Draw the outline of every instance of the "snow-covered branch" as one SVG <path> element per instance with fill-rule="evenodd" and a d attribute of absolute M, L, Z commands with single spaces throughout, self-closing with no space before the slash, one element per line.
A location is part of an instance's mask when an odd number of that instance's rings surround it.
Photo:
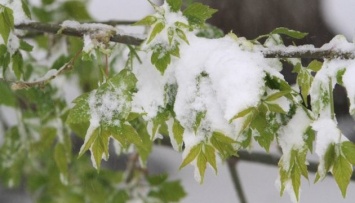
<path fill-rule="evenodd" d="M 289 47 L 264 48 L 260 50 L 266 58 L 330 58 L 355 59 L 355 52 L 352 50 L 347 50 L 335 49 L 332 47 L 320 48 L 316 48 L 312 46 L 291 46 Z M 88 29 L 84 29 L 72 27 L 67 27 L 60 24 L 52 24 L 37 22 L 29 22 L 15 25 L 16 29 L 32 31 L 32 32 L 43 33 L 62 34 L 64 35 L 82 37 L 90 31 Z M 120 43 L 132 45 L 139 45 L 145 40 L 139 37 L 128 34 L 122 33 L 116 33 L 110 37 L 110 41 Z M 128 21 L 109 21 L 105 22 L 100 22 L 100 24 L 113 26 L 120 25 L 129 25 L 133 23 Z M 98 23 L 87 23 L 87 25 L 93 24 L 93 25 Z"/>
<path fill-rule="evenodd" d="M 63 26 L 60 24 L 52 24 L 37 22 L 30 22 L 28 23 L 23 23 L 15 25 L 15 29 L 25 30 L 43 33 L 61 34 L 71 36 L 82 37 L 86 34 L 90 34 L 88 29 L 80 29 L 72 27 Z M 138 45 L 143 42 L 143 39 L 139 38 L 135 36 L 117 33 L 115 35 L 111 36 L 110 41 L 115 42 L 133 45 Z M 115 25 L 119 22 L 110 22 L 106 25 Z"/>

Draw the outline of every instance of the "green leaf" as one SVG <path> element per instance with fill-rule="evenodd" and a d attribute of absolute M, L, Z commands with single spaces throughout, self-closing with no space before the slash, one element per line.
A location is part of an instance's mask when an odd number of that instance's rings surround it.
<path fill-rule="evenodd" d="M 161 202 L 180 202 L 182 198 L 186 196 L 186 193 L 184 189 L 181 185 L 180 181 L 172 181 L 170 182 L 164 182 L 153 190 L 151 190 L 148 194 L 149 197 L 153 197 L 157 198 L 161 200 Z"/>
<path fill-rule="evenodd" d="M 186 35 L 181 29 L 177 28 L 176 27 L 176 32 L 178 37 L 184 41 L 189 45 L 189 42 Z"/>
<path fill-rule="evenodd" d="M 311 126 L 309 127 L 308 127 L 304 135 L 305 137 L 305 139 L 304 139 L 307 146 L 311 153 L 312 151 L 313 153 L 313 143 L 315 139 L 315 133 Z"/>
<path fill-rule="evenodd" d="M 173 28 L 171 27 L 169 27 L 168 30 L 167 34 L 168 36 L 169 45 L 171 45 L 172 41 L 174 37 L 174 35 L 175 33 Z"/>
<path fill-rule="evenodd" d="M 157 23 L 156 23 L 150 34 L 149 39 L 148 37 L 147 44 L 149 44 L 161 31 L 165 28 L 165 24 L 163 22 L 159 22 Z"/>
<path fill-rule="evenodd" d="M 208 19 L 218 10 L 214 9 L 200 3 L 193 3 L 183 11 L 183 15 L 187 18 L 190 24 L 196 26 L 202 26 L 205 22 Z"/>
<path fill-rule="evenodd" d="M 286 114 L 286 112 L 277 104 L 270 103 L 266 103 L 266 105 L 269 110 L 269 111 L 277 113 Z"/>
<path fill-rule="evenodd" d="M 170 53 L 164 50 L 156 50 L 152 53 L 151 60 L 152 64 L 155 65 L 155 66 L 159 72 L 163 75 L 164 73 L 171 61 Z"/>
<path fill-rule="evenodd" d="M 205 117 L 207 112 L 205 111 L 203 112 L 198 112 L 196 116 L 195 122 L 193 126 L 194 132 L 196 133 L 198 129 L 199 128 L 202 121 Z"/>
<path fill-rule="evenodd" d="M 237 142 L 232 139 L 233 138 L 228 137 L 223 134 L 219 132 L 213 132 L 212 137 L 211 135 L 210 141 L 213 147 L 219 152 L 223 159 L 225 159 L 231 156 L 237 156 L 237 151 L 234 149 L 233 144 Z"/>
<path fill-rule="evenodd" d="M 180 169 L 181 169 L 186 166 L 186 165 L 190 163 L 197 157 L 201 150 L 202 144 L 202 143 L 196 145 L 191 148 L 188 154 L 183 161 L 179 168 Z"/>
<path fill-rule="evenodd" d="M 174 12 L 178 12 L 181 8 L 182 4 L 182 0 L 166 0 L 166 1 L 170 7 L 171 11 Z"/>
<path fill-rule="evenodd" d="M 80 1 L 66 1 L 63 3 L 62 4 L 60 9 L 65 12 L 65 13 L 68 17 L 66 18 L 69 18 L 80 21 L 87 21 L 92 19 L 87 9 L 87 7 L 86 2 Z"/>
<path fill-rule="evenodd" d="M 325 170 L 327 173 L 333 165 L 336 158 L 335 148 L 335 144 L 330 144 L 328 147 L 324 156 Z"/>
<path fill-rule="evenodd" d="M 305 69 L 301 68 L 300 72 L 298 73 L 297 80 L 297 84 L 300 86 L 301 92 L 302 97 L 306 105 L 308 103 L 307 100 L 308 95 L 313 81 L 313 77 L 310 73 L 310 72 Z"/>
<path fill-rule="evenodd" d="M 158 19 L 154 16 L 148 15 L 150 16 L 147 16 L 139 21 L 133 24 L 133 26 L 143 25 L 148 26 L 153 25 L 157 20 Z"/>
<path fill-rule="evenodd" d="M 11 9 L 0 4 L 0 35 L 2 36 L 3 40 L 5 43 L 7 45 L 10 32 L 13 28 L 14 26 L 14 20 L 13 13 L 12 9 Z"/>
<path fill-rule="evenodd" d="M 351 164 L 355 165 L 355 144 L 349 141 L 346 141 L 341 143 L 341 149 L 343 153 L 346 158 Z"/>
<path fill-rule="evenodd" d="M 307 68 L 315 72 L 318 72 L 322 67 L 322 65 L 323 63 L 317 60 L 313 60 L 308 66 Z"/>
<path fill-rule="evenodd" d="M 199 173 L 201 177 L 200 183 L 203 183 L 205 171 L 206 171 L 207 164 L 207 160 L 204 154 L 205 153 L 200 153 L 198 156 L 197 161 L 197 165 L 199 172 Z"/>
<path fill-rule="evenodd" d="M 180 151 L 182 150 L 183 138 L 184 129 L 183 127 L 178 120 L 174 119 L 173 127 L 172 132 L 173 130 L 173 135 L 175 140 L 178 145 Z"/>
<path fill-rule="evenodd" d="M 338 84 L 343 85 L 343 75 L 345 74 L 346 70 L 346 68 L 342 69 L 341 68 L 338 72 L 337 70 L 336 76 L 336 80 Z"/>
<path fill-rule="evenodd" d="M 295 150 L 292 150 L 291 155 L 293 152 L 294 160 L 295 163 L 294 167 L 298 167 L 297 168 L 306 179 L 308 179 L 308 172 L 306 162 L 307 164 L 306 156 L 307 158 L 307 149 L 304 149 L 299 151 Z"/>
<path fill-rule="evenodd" d="M 160 175 L 149 176 L 148 175 L 147 180 L 151 186 L 157 186 L 163 183 L 167 180 L 168 176 L 167 174 L 158 174 Z"/>
<path fill-rule="evenodd" d="M 255 111 L 257 109 L 254 107 L 250 107 L 246 109 L 241 111 L 241 112 L 238 113 L 229 120 L 229 124 L 230 123 L 234 120 L 238 118 L 244 117 L 245 116 L 250 113 Z"/>
<path fill-rule="evenodd" d="M 31 13 L 29 8 L 28 5 L 25 0 L 22 0 L 22 8 L 24 12 L 29 19 L 31 19 Z"/>
<path fill-rule="evenodd" d="M 272 141 L 274 140 L 274 133 L 269 131 L 268 125 L 269 125 L 264 115 L 260 114 L 259 113 L 252 122 L 251 125 L 252 128 L 257 130 L 259 134 L 259 136 L 255 136 L 254 138 L 259 144 L 262 147 L 268 152 Z"/>
<path fill-rule="evenodd" d="M 61 182 L 64 184 L 68 181 L 68 161 L 67 152 L 65 147 L 64 144 L 60 143 L 59 143 L 55 146 L 54 153 L 54 159 L 56 163 L 57 167 L 58 167 L 62 177 L 65 178 L 64 180 L 60 179 L 65 182 Z"/>
<path fill-rule="evenodd" d="M 12 56 L 12 68 L 18 80 L 19 79 L 20 79 L 23 72 L 22 67 L 23 69 L 23 59 L 21 53 L 18 51 L 16 51 Z"/>
<path fill-rule="evenodd" d="M 283 27 L 280 27 L 275 29 L 269 34 L 283 34 L 296 39 L 301 39 L 305 37 L 309 33 L 305 33 L 293 30 Z"/>
<path fill-rule="evenodd" d="M 217 173 L 217 167 L 216 160 L 215 149 L 210 145 L 204 145 L 205 147 L 205 156 L 207 161 L 213 168 L 216 173 Z"/>
<path fill-rule="evenodd" d="M 301 174 L 299 170 L 295 167 L 293 167 L 293 168 L 290 175 L 291 175 L 292 184 L 293 188 L 297 201 L 299 200 L 299 194 L 301 182 Z"/>
<path fill-rule="evenodd" d="M 24 40 L 20 40 L 20 48 L 19 46 L 20 49 L 28 52 L 32 51 L 33 47 L 33 46 L 29 44 L 25 41 Z"/>
<path fill-rule="evenodd" d="M 285 186 L 285 183 L 289 180 L 288 173 L 285 169 L 284 171 L 284 166 L 283 166 L 281 161 L 279 161 L 279 173 L 281 185 L 280 192 L 280 196 L 282 196 L 284 192 L 286 184 Z"/>
<path fill-rule="evenodd" d="M 264 100 L 267 101 L 267 102 L 276 100 L 288 94 L 290 94 L 290 91 L 279 91 L 281 92 L 277 92 L 270 95 Z"/>
<path fill-rule="evenodd" d="M 9 86 L 9 85 L 4 82 L 0 81 L 0 94 L 1 92 L 0 101 L 0 105 L 12 106 L 12 107 L 16 106 L 16 100 L 15 96 L 13 92 Z"/>
<path fill-rule="evenodd" d="M 337 183 L 342 193 L 342 195 L 345 199 L 346 195 L 346 191 L 348 186 L 350 182 L 350 180 L 353 170 L 352 166 L 349 162 L 344 156 L 341 155 L 335 160 L 332 172 Z"/>
<path fill-rule="evenodd" d="M 90 148 L 99 136 L 99 128 L 96 128 L 92 130 L 92 133 L 85 136 L 85 140 L 83 144 L 80 149 L 78 157 L 80 158 L 86 151 L 90 149 Z M 89 128 L 90 130 L 90 127 Z"/>

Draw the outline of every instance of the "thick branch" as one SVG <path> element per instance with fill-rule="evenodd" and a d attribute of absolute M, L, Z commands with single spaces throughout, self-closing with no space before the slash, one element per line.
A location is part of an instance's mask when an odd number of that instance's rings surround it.
<path fill-rule="evenodd" d="M 334 58 L 351 59 L 355 59 L 355 55 L 354 51 L 345 51 L 329 48 L 330 49 L 320 48 L 315 48 L 311 46 L 293 46 L 289 47 L 273 48 L 269 48 L 259 49 L 263 54 L 265 58 L 315 58 Z M 81 37 L 85 34 L 87 34 L 88 30 L 82 29 L 78 29 L 71 27 L 64 27 L 59 24 L 49 24 L 37 22 L 30 22 L 16 25 L 15 28 L 18 29 L 31 31 L 39 33 L 48 33 L 57 34 L 59 33 L 65 35 Z M 123 34 L 116 34 L 111 37 L 109 41 L 115 42 L 122 43 L 130 45 L 139 45 L 145 40 L 131 35 Z M 100 22 L 107 25 L 128 25 L 132 23 L 128 21 L 108 21 L 106 22 Z"/>

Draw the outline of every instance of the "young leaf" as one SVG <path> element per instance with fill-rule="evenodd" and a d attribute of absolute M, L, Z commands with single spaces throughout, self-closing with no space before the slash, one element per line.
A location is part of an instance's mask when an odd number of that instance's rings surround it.
<path fill-rule="evenodd" d="M 313 152 L 313 143 L 315 139 L 315 133 L 313 129 L 311 128 L 313 127 L 308 127 L 304 135 L 305 139 L 304 139 L 307 146 L 311 153 Z"/>
<path fill-rule="evenodd" d="M 237 155 L 237 151 L 234 149 L 233 144 L 237 142 L 235 141 L 229 137 L 228 137 L 223 134 L 219 132 L 213 132 L 212 137 L 211 135 L 210 141 L 213 147 L 219 152 L 223 159 L 225 159 L 229 157 L 234 155 L 235 156 Z"/>
<path fill-rule="evenodd" d="M 59 143 L 55 146 L 54 153 L 54 159 L 61 174 L 61 179 L 63 184 L 66 184 L 68 180 L 68 164 L 67 153 L 64 144 L 60 143 Z M 63 178 L 65 179 L 62 179 Z"/>
<path fill-rule="evenodd" d="M 198 112 L 196 116 L 195 122 L 193 126 L 194 132 L 196 133 L 198 129 L 199 128 L 202 121 L 205 117 L 207 112 L 205 111 L 203 112 Z"/>
<path fill-rule="evenodd" d="M 290 93 L 290 91 L 279 91 L 281 92 L 277 92 L 270 95 L 266 98 L 265 97 L 265 101 L 273 101 L 278 99 Z"/>
<path fill-rule="evenodd" d="M 186 35 L 185 34 L 181 29 L 177 28 L 175 29 L 177 30 L 175 30 L 179 38 L 186 42 L 188 45 L 189 43 L 189 42 Z"/>
<path fill-rule="evenodd" d="M 5 44 L 7 44 L 10 32 L 13 29 L 14 25 L 14 21 L 13 12 L 11 9 L 0 4 L 0 34 L 2 37 Z"/>
<path fill-rule="evenodd" d="M 265 102 L 266 105 L 269 111 L 277 113 L 286 114 L 286 113 L 278 104 L 268 103 Z"/>
<path fill-rule="evenodd" d="M 343 85 L 343 75 L 345 74 L 346 70 L 346 68 L 342 69 L 341 68 L 338 72 L 337 70 L 336 76 L 336 80 L 338 84 Z"/>
<path fill-rule="evenodd" d="M 197 161 L 197 165 L 201 178 L 200 183 L 203 183 L 204 177 L 205 172 L 207 164 L 207 160 L 204 153 L 200 153 L 198 156 Z"/>
<path fill-rule="evenodd" d="M 22 8 L 24 12 L 29 19 L 31 19 L 31 13 L 29 8 L 28 5 L 25 0 L 22 0 Z"/>
<path fill-rule="evenodd" d="M 323 63 L 317 60 L 313 60 L 308 66 L 307 68 L 315 72 L 318 72 L 322 67 L 322 65 Z"/>
<path fill-rule="evenodd" d="M 290 174 L 293 188 L 297 201 L 299 200 L 299 194 L 301 183 L 301 174 L 299 170 L 298 171 L 297 167 L 293 167 L 293 168 Z"/>
<path fill-rule="evenodd" d="M 152 30 L 148 40 L 147 43 L 148 45 L 161 31 L 165 28 L 165 24 L 162 22 L 158 22 L 154 27 Z"/>
<path fill-rule="evenodd" d="M 13 106 L 13 108 L 16 104 L 16 99 L 14 94 L 10 87 L 4 82 L 0 81 L 0 90 L 1 94 L 0 99 L 0 105 Z"/>
<path fill-rule="evenodd" d="M 29 44 L 25 41 L 24 40 L 20 40 L 20 49 L 28 52 L 32 51 L 33 47 L 33 46 Z"/>
<path fill-rule="evenodd" d="M 344 156 L 341 155 L 335 160 L 332 172 L 337 183 L 342 193 L 342 195 L 345 199 L 347 187 L 350 182 L 350 180 L 353 170 L 352 166 L 349 162 Z"/>
<path fill-rule="evenodd" d="M 296 39 L 301 39 L 305 37 L 309 33 L 305 33 L 293 30 L 283 27 L 280 27 L 275 29 L 269 34 L 283 34 Z"/>
<path fill-rule="evenodd" d="M 188 7 L 183 11 L 183 15 L 187 18 L 190 24 L 196 26 L 202 26 L 206 20 L 210 18 L 217 10 L 211 8 L 207 6 L 200 3 L 194 3 Z"/>
<path fill-rule="evenodd" d="M 164 73 L 171 61 L 171 58 L 170 53 L 164 50 L 156 50 L 152 53 L 151 60 L 152 64 L 155 65 L 155 66 L 159 72 L 163 75 Z"/>
<path fill-rule="evenodd" d="M 230 123 L 234 120 L 238 118 L 239 118 L 243 117 L 252 112 L 256 110 L 256 108 L 254 107 L 250 107 L 238 113 L 229 120 L 229 124 Z"/>
<path fill-rule="evenodd" d="M 346 141 L 341 143 L 341 149 L 343 153 L 346 158 L 351 164 L 355 165 L 355 144 L 349 141 Z"/>
<path fill-rule="evenodd" d="M 183 161 L 179 168 L 180 169 L 181 169 L 186 166 L 186 165 L 190 163 L 197 157 L 201 150 L 202 144 L 202 143 L 196 145 L 191 148 L 188 154 Z"/>
<path fill-rule="evenodd" d="M 154 16 L 148 15 L 150 16 L 147 16 L 139 21 L 133 24 L 133 26 L 143 25 L 148 26 L 153 25 L 157 20 L 158 19 Z"/>
<path fill-rule="evenodd" d="M 170 7 L 171 11 L 174 12 L 178 12 L 180 9 L 182 5 L 182 0 L 166 0 L 166 1 Z"/>
<path fill-rule="evenodd" d="M 216 173 L 217 173 L 216 157 L 215 153 L 215 149 L 210 145 L 205 145 L 205 156 L 208 163 L 212 166 Z"/>
<path fill-rule="evenodd" d="M 12 56 L 12 68 L 17 78 L 20 79 L 23 72 L 22 67 L 23 69 L 23 59 L 22 54 L 18 51 L 16 51 Z"/>
<path fill-rule="evenodd" d="M 183 128 L 178 120 L 174 119 L 173 127 L 172 132 L 173 130 L 174 138 L 175 140 L 178 145 L 180 151 L 182 149 L 183 139 L 184 128 Z"/>

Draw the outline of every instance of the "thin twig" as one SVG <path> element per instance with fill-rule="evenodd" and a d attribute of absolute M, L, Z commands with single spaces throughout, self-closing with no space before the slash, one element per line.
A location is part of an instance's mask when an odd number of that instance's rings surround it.
<path fill-rule="evenodd" d="M 41 79 L 36 81 L 31 82 L 21 81 L 5 81 L 12 83 L 11 88 L 11 89 L 15 90 L 24 89 L 32 87 L 42 87 L 55 78 L 60 75 L 70 70 L 74 67 L 74 64 L 81 52 L 81 50 L 78 52 L 77 52 L 75 56 L 68 62 L 61 67 L 55 74 L 51 75 L 46 78 Z"/>
<path fill-rule="evenodd" d="M 237 166 L 237 160 L 235 159 L 228 159 L 227 162 L 229 171 L 231 175 L 232 179 L 235 189 L 240 201 L 240 203 L 247 203 L 246 197 L 242 185 L 238 172 Z"/>

